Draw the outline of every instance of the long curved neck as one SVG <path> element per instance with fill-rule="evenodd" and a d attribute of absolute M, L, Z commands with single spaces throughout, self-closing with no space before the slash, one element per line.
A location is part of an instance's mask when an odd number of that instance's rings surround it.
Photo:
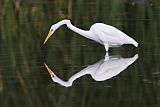
<path fill-rule="evenodd" d="M 91 32 L 90 31 L 86 31 L 78 28 L 74 26 L 69 22 L 66 24 L 69 29 L 87 38 L 91 39 Z"/>
<path fill-rule="evenodd" d="M 61 21 L 56 24 L 54 25 L 56 25 L 56 29 L 65 24 L 66 24 L 69 29 L 81 35 L 82 36 L 83 36 L 89 39 L 93 39 L 94 41 L 93 34 L 92 32 L 83 30 L 78 28 L 74 26 L 73 26 L 69 20 L 63 20 Z"/>
<path fill-rule="evenodd" d="M 68 23 L 64 20 L 61 21 L 55 24 L 56 28 L 56 29 L 65 24 L 66 24 Z"/>

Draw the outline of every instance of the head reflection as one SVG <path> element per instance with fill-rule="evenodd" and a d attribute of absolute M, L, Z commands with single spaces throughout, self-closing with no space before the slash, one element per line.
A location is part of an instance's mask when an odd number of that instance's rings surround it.
<path fill-rule="evenodd" d="M 68 81 L 64 81 L 57 76 L 53 73 L 52 74 L 54 75 L 51 75 L 52 80 L 57 83 L 61 84 L 63 86 L 68 87 L 72 86 L 72 83 L 77 79 L 84 75 L 89 74 L 91 75 L 94 80 L 99 81 L 103 81 L 111 78 L 117 75 L 124 70 L 130 65 L 137 60 L 138 56 L 138 54 L 136 54 L 136 55 L 130 58 L 125 58 L 118 56 L 105 56 L 105 58 L 100 60 L 101 61 L 99 61 L 92 65 L 90 65 L 87 67 L 83 69 L 77 73 L 70 77 Z M 49 69 L 52 72 L 48 66 L 46 65 L 45 65 L 48 71 Z"/>

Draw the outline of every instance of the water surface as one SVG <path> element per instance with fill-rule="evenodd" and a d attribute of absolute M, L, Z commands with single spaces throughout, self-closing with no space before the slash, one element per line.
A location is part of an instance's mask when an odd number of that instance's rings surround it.
<path fill-rule="evenodd" d="M 49 0 L 45 1 L 41 0 L 32 0 L 22 1 L 16 0 L 11 2 L 10 0 L 0 1 L 0 77 L 0 106 L 3 107 L 50 107 L 73 107 L 77 106 L 84 107 L 95 107 L 99 106 L 104 107 L 108 106 L 115 107 L 159 107 L 160 105 L 160 68 L 159 64 L 160 60 L 160 36 L 159 38 L 160 30 L 160 2 L 157 0 L 133 0 L 129 1 L 125 0 L 110 0 L 106 1 L 102 0 L 75 0 L 77 1 L 69 0 Z M 43 41 L 47 34 L 51 25 L 65 18 L 68 18 L 76 26 L 83 29 L 89 29 L 91 25 L 97 22 L 101 22 L 112 25 L 116 27 L 132 37 L 139 43 L 138 49 L 130 45 L 126 45 L 119 48 L 114 48 L 109 51 L 109 55 L 120 55 L 124 57 L 131 57 L 138 53 L 139 58 L 130 66 L 118 75 L 108 80 L 100 82 L 96 82 L 90 75 L 86 75 L 76 80 L 70 88 L 66 88 L 52 81 L 48 73 L 43 64 L 45 61 L 58 76 L 64 80 L 68 80 L 69 77 L 88 66 L 97 62 L 105 56 L 105 51 L 104 47 L 95 42 L 82 37 L 68 29 L 64 26 L 58 29 L 55 33 L 49 40 L 47 44 L 43 46 Z"/>

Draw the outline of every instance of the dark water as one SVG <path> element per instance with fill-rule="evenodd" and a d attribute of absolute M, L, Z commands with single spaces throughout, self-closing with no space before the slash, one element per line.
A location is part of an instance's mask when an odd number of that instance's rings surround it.
<path fill-rule="evenodd" d="M 83 107 L 132 107 L 160 107 L 160 68 L 159 64 L 160 60 L 160 48 L 159 50 L 160 42 L 160 1 L 156 0 L 96 0 L 49 0 L 45 1 L 41 0 L 12 0 L 14 1 L 6 0 L 2 0 L 0 3 L 0 107 L 70 107 L 76 107 L 74 106 Z M 125 58 L 132 57 L 137 53 L 140 57 L 130 66 L 118 75 L 108 80 L 100 82 L 96 82 L 90 75 L 83 76 L 75 81 L 71 87 L 67 88 L 58 84 L 53 82 L 43 64 L 45 61 L 54 71 L 54 73 L 64 80 L 68 80 L 73 75 L 86 67 L 95 63 L 105 57 L 105 52 L 104 47 L 95 42 L 82 37 L 63 26 L 56 31 L 54 35 L 50 39 L 46 45 L 42 45 L 51 25 L 65 18 L 68 18 L 77 27 L 85 29 L 89 29 L 91 25 L 97 22 L 101 22 L 112 25 L 123 31 L 132 37 L 139 43 L 139 47 L 135 48 L 130 45 L 126 45 L 119 48 L 114 48 L 109 51 L 109 55 L 119 55 Z"/>

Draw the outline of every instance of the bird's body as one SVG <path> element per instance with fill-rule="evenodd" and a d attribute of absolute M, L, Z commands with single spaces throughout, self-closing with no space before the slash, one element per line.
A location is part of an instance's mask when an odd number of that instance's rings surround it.
<path fill-rule="evenodd" d="M 106 43 L 110 46 L 108 47 L 120 46 L 118 45 L 128 44 L 132 44 L 136 46 L 137 46 L 137 42 L 121 31 L 116 28 L 112 26 L 101 23 L 97 23 L 93 25 L 92 25 L 89 31 L 94 33 L 92 34 L 96 36 L 91 36 L 93 37 L 97 37 L 92 40 L 94 40 L 101 44 L 105 44 Z"/>
<path fill-rule="evenodd" d="M 96 23 L 92 25 L 89 31 L 83 30 L 76 27 L 71 24 L 70 20 L 63 20 L 61 21 L 56 24 L 52 25 L 49 33 L 44 43 L 46 43 L 46 42 L 51 35 L 52 35 L 55 30 L 64 24 L 66 24 L 68 28 L 77 33 L 87 38 L 95 41 L 105 46 L 106 51 L 108 51 L 109 46 L 110 47 L 113 47 L 120 46 L 124 44 L 131 44 L 135 46 L 136 48 L 138 45 L 138 43 L 133 39 L 121 31 L 114 27 L 110 25 L 108 25 L 101 23 Z"/>
<path fill-rule="evenodd" d="M 82 76 L 88 74 L 90 74 L 94 80 L 99 81 L 103 81 L 112 77 L 118 74 L 126 68 L 135 61 L 138 57 L 138 55 L 136 55 L 132 58 L 125 59 L 123 58 L 116 58 L 118 59 L 108 57 L 108 53 L 107 52 L 110 46 L 111 47 L 115 47 L 120 46 L 124 44 L 131 44 L 135 46 L 136 47 L 138 47 L 138 43 L 133 39 L 121 31 L 114 27 L 110 25 L 108 25 L 101 23 L 96 23 L 93 25 L 91 27 L 88 31 L 80 29 L 76 27 L 71 24 L 70 20 L 63 20 L 51 26 L 49 33 L 44 42 L 44 44 L 46 43 L 48 39 L 49 39 L 56 29 L 65 24 L 71 30 L 81 35 L 82 36 L 95 41 L 103 45 L 105 45 L 104 46 L 106 50 L 106 58 L 93 65 L 91 65 L 86 68 L 73 76 L 66 82 L 62 80 L 53 73 L 49 67 L 45 64 L 45 66 L 50 74 L 52 78 L 52 80 L 65 86 L 68 87 L 72 85 L 73 81 Z"/>

